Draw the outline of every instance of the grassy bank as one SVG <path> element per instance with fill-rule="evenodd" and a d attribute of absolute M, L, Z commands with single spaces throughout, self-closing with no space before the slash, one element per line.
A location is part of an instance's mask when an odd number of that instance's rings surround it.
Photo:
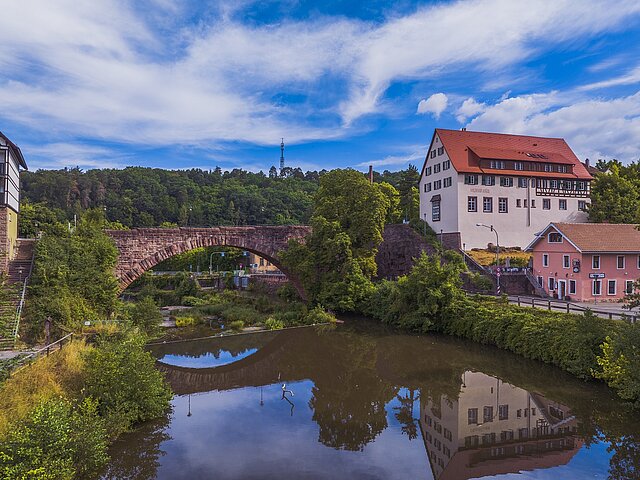
<path fill-rule="evenodd" d="M 604 320 L 587 311 L 583 316 L 514 306 L 505 301 L 484 297 L 467 297 L 461 289 L 460 274 L 466 267 L 456 254 L 447 253 L 446 263 L 438 256 L 423 255 L 416 263 L 410 274 L 394 282 L 385 281 L 376 285 L 368 300 L 362 307 L 363 313 L 400 329 L 421 332 L 437 332 L 464 338 L 510 351 L 526 357 L 557 366 L 585 380 L 603 380 L 622 398 L 640 408 L 640 325 L 617 320 Z"/>
<path fill-rule="evenodd" d="M 61 350 L 17 372 L 0 386 L 0 478 L 23 479 L 69 479 L 95 476 L 108 461 L 107 445 L 119 435 L 134 428 L 139 423 L 160 416 L 168 410 L 171 394 L 160 372 L 156 371 L 153 357 L 143 349 L 144 337 L 132 332 L 99 339 L 92 345 L 76 340 Z"/>

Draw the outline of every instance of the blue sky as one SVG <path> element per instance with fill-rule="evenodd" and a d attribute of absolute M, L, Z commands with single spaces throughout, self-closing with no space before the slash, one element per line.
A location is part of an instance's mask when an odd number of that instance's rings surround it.
<path fill-rule="evenodd" d="M 20 145 L 31 168 L 155 166 L 167 168 L 244 168 L 255 171 L 278 164 L 280 138 L 285 137 L 287 165 L 309 169 L 351 166 L 364 170 L 370 162 L 379 170 L 404 168 L 409 163 L 420 164 L 435 127 L 564 137 L 580 158 L 617 158 L 625 162 L 640 159 L 640 3 L 636 0 L 571 0 L 367 1 L 344 0 L 304 1 L 93 0 L 85 3 L 72 0 L 4 0 L 0 22 L 0 130 Z"/>

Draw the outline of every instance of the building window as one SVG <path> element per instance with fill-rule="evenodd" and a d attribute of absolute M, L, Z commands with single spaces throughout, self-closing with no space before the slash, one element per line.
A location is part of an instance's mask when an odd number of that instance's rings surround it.
<path fill-rule="evenodd" d="M 521 207 L 522 203 L 521 204 L 521 199 L 516 199 L 516 207 L 519 208 Z"/>
<path fill-rule="evenodd" d="M 535 201 L 535 199 L 531 199 L 531 208 L 536 208 Z"/>
<path fill-rule="evenodd" d="M 444 152 L 444 147 L 440 147 L 437 149 L 437 153 L 438 155 L 442 155 Z"/>
<path fill-rule="evenodd" d="M 432 167 L 430 166 L 425 169 L 425 176 L 427 176 L 431 175 L 432 171 Z"/>
<path fill-rule="evenodd" d="M 563 239 L 562 235 L 558 232 L 550 232 L 548 236 L 548 242 L 551 243 L 562 243 Z"/>
<path fill-rule="evenodd" d="M 553 291 L 555 288 L 555 278 L 553 277 L 549 277 L 548 280 L 548 287 L 549 291 Z M 526 415 L 526 409 L 525 411 L 525 417 Z"/>
<path fill-rule="evenodd" d="M 632 280 L 626 280 L 625 283 L 625 294 L 629 295 L 633 293 L 634 289 L 634 281 Z"/>
<path fill-rule="evenodd" d="M 435 158 L 436 154 L 436 150 L 435 149 L 431 151 L 431 158 Z"/>
<path fill-rule="evenodd" d="M 426 193 L 431 191 L 431 183 L 429 182 L 424 184 L 424 192 Z"/>
<path fill-rule="evenodd" d="M 549 255 L 547 254 L 543 254 L 542 259 L 542 264 L 544 267 L 548 267 L 549 263 Z"/>
<path fill-rule="evenodd" d="M 446 170 L 450 169 L 451 164 L 450 160 L 447 160 L 442 163 L 442 170 Z"/>
<path fill-rule="evenodd" d="M 513 178 L 511 177 L 500 177 L 500 186 L 505 187 L 513 187 Z"/>
<path fill-rule="evenodd" d="M 520 170 L 520 171 L 524 170 L 524 166 L 523 162 L 514 162 L 514 169 L 516 170 Z"/>
<path fill-rule="evenodd" d="M 523 200 L 524 206 L 524 208 L 527 208 L 528 206 L 528 200 L 526 199 Z"/>
<path fill-rule="evenodd" d="M 501 198 L 498 198 L 499 213 L 508 213 L 508 199 L 503 197 L 499 197 Z"/>
<path fill-rule="evenodd" d="M 616 280 L 608 280 L 608 295 L 616 295 Z"/>
<path fill-rule="evenodd" d="M 472 174 L 468 174 L 466 175 L 465 176 L 464 183 L 466 184 L 473 185 L 477 185 L 478 183 L 478 175 Z"/>
<path fill-rule="evenodd" d="M 509 414 L 509 406 L 510 405 L 507 404 L 503 405 L 499 405 L 498 410 L 499 408 L 499 420 L 508 420 Z"/>
<path fill-rule="evenodd" d="M 486 213 L 492 213 L 493 209 L 493 206 L 492 197 L 483 197 L 483 212 Z"/>
<path fill-rule="evenodd" d="M 546 210 L 550 210 L 551 208 L 551 201 L 552 200 L 544 198 L 546 199 L 543 199 L 543 209 Z"/>
<path fill-rule="evenodd" d="M 576 280 L 569 280 L 569 294 L 574 295 L 576 294 Z"/>
<path fill-rule="evenodd" d="M 433 222 L 440 221 L 440 200 L 437 200 L 432 202 L 432 220 Z"/>
<path fill-rule="evenodd" d="M 562 210 L 567 210 L 567 203 L 566 199 L 560 199 L 559 202 L 559 209 Z"/>
<path fill-rule="evenodd" d="M 570 268 L 570 256 L 565 254 L 564 256 L 563 254 L 563 268 Z"/>
<path fill-rule="evenodd" d="M 625 257 L 624 255 L 620 255 L 618 256 L 617 257 L 617 269 L 624 269 L 625 267 Z"/>
<path fill-rule="evenodd" d="M 450 177 L 448 177 L 444 179 L 444 187 L 450 187 L 452 184 L 452 178 Z"/>
<path fill-rule="evenodd" d="M 493 421 L 493 407 L 491 406 L 485 406 L 483 409 L 483 421 L 484 423 L 488 423 Z"/>
<path fill-rule="evenodd" d="M 471 408 L 469 409 L 468 410 L 468 425 L 477 424 L 478 416 L 478 409 L 476 408 Z"/>
<path fill-rule="evenodd" d="M 586 201 L 582 200 L 579 200 L 578 203 L 578 210 L 581 211 L 586 211 Z"/>
<path fill-rule="evenodd" d="M 518 187 L 521 188 L 527 188 L 528 184 L 528 179 L 526 178 L 521 178 L 523 177 L 519 178 L 518 179 Z"/>
<path fill-rule="evenodd" d="M 442 188 L 442 180 L 437 180 L 433 182 L 433 188 L 434 190 L 438 190 Z"/>
<path fill-rule="evenodd" d="M 554 190 L 557 190 L 558 188 L 558 181 L 556 180 L 550 180 L 550 188 Z"/>
<path fill-rule="evenodd" d="M 594 296 L 598 296 L 601 295 L 601 280 L 597 279 L 594 279 L 592 283 L 592 292 Z"/>
<path fill-rule="evenodd" d="M 537 276 L 537 282 L 540 287 L 543 287 L 544 283 L 543 277 L 541 276 Z"/>
<path fill-rule="evenodd" d="M 638 255 L 637 260 L 637 268 L 640 269 L 640 255 Z"/>
<path fill-rule="evenodd" d="M 469 196 L 468 199 L 468 212 L 477 212 L 477 197 L 475 196 Z"/>
<path fill-rule="evenodd" d="M 482 178 L 482 185 L 488 186 L 492 186 L 495 185 L 495 176 L 491 175 L 483 175 Z"/>
<path fill-rule="evenodd" d="M 491 160 L 490 163 L 490 168 L 493 169 L 505 169 L 506 167 L 505 162 L 500 160 Z"/>
<path fill-rule="evenodd" d="M 600 269 L 600 256 L 598 255 L 593 255 L 592 258 L 592 269 Z"/>
<path fill-rule="evenodd" d="M 439 173 L 441 169 L 441 165 L 439 162 L 437 165 L 436 163 L 433 167 L 434 171 L 433 169 L 434 174 L 437 173 Z"/>

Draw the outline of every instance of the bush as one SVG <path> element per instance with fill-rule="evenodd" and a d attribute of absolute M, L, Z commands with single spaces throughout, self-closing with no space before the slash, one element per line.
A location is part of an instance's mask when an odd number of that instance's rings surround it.
<path fill-rule="evenodd" d="M 172 395 L 162 375 L 155 367 L 155 359 L 143 348 L 144 342 L 140 337 L 129 335 L 122 338 L 100 338 L 98 347 L 89 351 L 86 356 L 86 370 L 87 378 L 85 388 L 85 395 L 98 399 L 98 412 L 105 418 L 110 434 L 114 437 L 121 433 L 130 429 L 137 423 L 157 417 L 167 410 Z"/>
<path fill-rule="evenodd" d="M 316 306 L 308 312 L 304 318 L 305 324 L 313 324 L 336 323 L 336 317 L 332 314 L 326 311 L 320 306 Z"/>
<path fill-rule="evenodd" d="M 108 460 L 107 451 L 107 435 L 103 419 L 97 415 L 96 402 L 88 398 L 75 406 L 66 399 L 56 398 L 42 402 L 32 411 L 24 422 L 13 428 L 7 437 L 0 445 L 0 477 L 8 479 L 28 478 L 49 479 L 70 479 L 80 477 L 96 476 Z"/>
<path fill-rule="evenodd" d="M 191 326 L 196 325 L 198 322 L 196 318 L 192 316 L 179 316 L 177 317 L 176 318 L 176 327 L 180 327 Z"/>
<path fill-rule="evenodd" d="M 241 320 L 235 320 L 237 321 L 232 321 L 229 325 L 230 328 L 235 331 L 241 331 L 244 327 L 245 323 Z"/>
<path fill-rule="evenodd" d="M 130 316 L 132 324 L 138 327 L 148 335 L 152 335 L 158 333 L 163 319 L 162 315 L 158 307 L 151 296 L 147 296 L 138 300 L 132 307 L 130 311 Z"/>
<path fill-rule="evenodd" d="M 276 330 L 283 329 L 284 327 L 284 322 L 281 320 L 272 317 L 268 317 L 265 321 L 265 327 L 269 330 Z"/>

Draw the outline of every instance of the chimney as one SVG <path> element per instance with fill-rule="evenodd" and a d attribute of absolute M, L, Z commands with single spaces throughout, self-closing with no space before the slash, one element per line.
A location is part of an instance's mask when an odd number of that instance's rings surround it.
<path fill-rule="evenodd" d="M 372 185 L 373 182 L 373 167 L 371 164 L 369 167 L 369 180 Z"/>
<path fill-rule="evenodd" d="M 590 160 L 587 158 L 586 158 L 584 163 L 587 168 L 589 168 L 590 164 Z"/>

